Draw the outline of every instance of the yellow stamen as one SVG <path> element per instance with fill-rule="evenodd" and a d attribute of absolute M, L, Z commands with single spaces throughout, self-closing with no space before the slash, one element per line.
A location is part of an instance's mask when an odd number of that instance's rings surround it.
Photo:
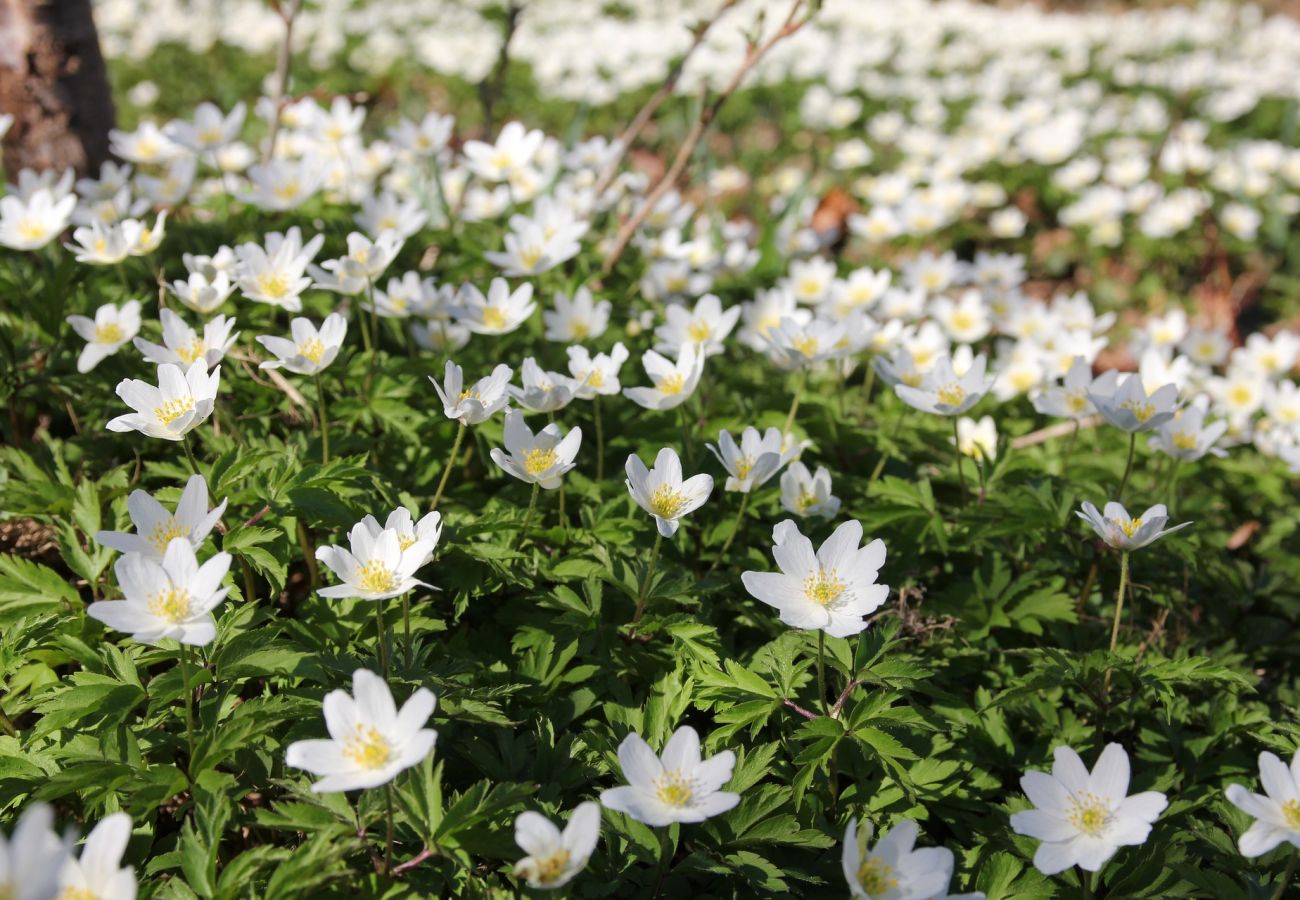
<path fill-rule="evenodd" d="M 122 341 L 124 336 L 122 328 L 117 323 L 107 323 L 109 324 L 97 325 L 95 329 L 95 342 L 108 344 L 115 343 Z"/>
<path fill-rule="evenodd" d="M 169 518 L 157 523 L 150 532 L 147 539 L 159 554 L 164 553 L 171 540 L 182 537 L 187 537 L 190 530 L 174 517 Z"/>
<path fill-rule="evenodd" d="M 412 535 L 399 535 L 398 540 L 400 550 L 404 551 L 414 544 L 416 542 L 416 538 Z"/>
<path fill-rule="evenodd" d="M 702 343 L 706 341 L 710 338 L 712 333 L 710 327 L 707 323 L 700 320 L 693 320 L 687 328 L 687 335 L 693 342 Z"/>
<path fill-rule="evenodd" d="M 297 353 L 314 364 L 320 363 L 326 350 L 325 346 L 318 338 L 312 337 L 297 346 Z"/>
<path fill-rule="evenodd" d="M 1172 435 L 1172 442 L 1176 448 L 1189 451 L 1197 449 L 1198 443 L 1196 434 L 1192 432 L 1177 432 Z"/>
<path fill-rule="evenodd" d="M 869 857 L 860 866 L 857 873 L 857 880 L 863 891 L 870 897 L 882 896 L 899 885 L 899 880 L 893 876 L 893 868 L 877 858 Z"/>
<path fill-rule="evenodd" d="M 684 807 L 689 805 L 694 795 L 693 782 L 690 778 L 684 776 L 680 770 L 675 769 L 666 771 L 656 782 L 656 795 L 661 802 L 670 807 Z"/>
<path fill-rule="evenodd" d="M 273 195 L 280 200 L 289 201 L 294 199 L 301 193 L 301 184 L 296 180 L 289 180 L 283 184 L 275 186 L 272 190 Z"/>
<path fill-rule="evenodd" d="M 587 322 L 579 321 L 573 321 L 570 326 L 571 334 L 574 340 L 582 340 L 588 337 L 590 333 L 590 328 Z"/>
<path fill-rule="evenodd" d="M 156 616 L 174 624 L 184 621 L 190 614 L 191 602 L 187 591 L 174 586 L 151 596 L 148 600 L 148 609 Z"/>
<path fill-rule="evenodd" d="M 487 306 L 482 310 L 482 320 L 484 325 L 493 329 L 502 329 L 506 327 L 507 323 L 507 318 L 504 312 L 497 307 Z"/>
<path fill-rule="evenodd" d="M 1068 818 L 1071 823 L 1082 832 L 1093 837 L 1097 837 L 1104 831 L 1110 820 L 1110 812 L 1102 800 L 1092 793 L 1084 793 L 1076 799 Z"/>
<path fill-rule="evenodd" d="M 1134 400 L 1130 400 L 1121 405 L 1123 408 L 1129 410 L 1134 416 L 1139 423 L 1144 423 L 1150 419 L 1155 413 L 1155 409 L 1153 405 L 1147 402 Z"/>
<path fill-rule="evenodd" d="M 807 358 L 814 357 L 818 351 L 819 343 L 817 337 L 807 336 L 797 338 L 792 341 L 793 348 L 802 355 Z"/>
<path fill-rule="evenodd" d="M 795 504 L 799 511 L 805 513 L 818 502 L 817 496 L 810 491 L 803 491 L 798 496 Z"/>
<path fill-rule="evenodd" d="M 650 497 L 650 509 L 653 514 L 662 518 L 673 518 L 685 504 L 686 500 L 684 493 L 673 487 L 666 485 L 661 485 L 653 491 Z"/>
<path fill-rule="evenodd" d="M 960 384 L 952 383 L 939 388 L 936 392 L 937 400 L 941 403 L 948 406 L 959 406 L 963 401 L 967 395 L 965 390 Z"/>
<path fill-rule="evenodd" d="M 530 475 L 537 475 L 547 471 L 557 464 L 557 455 L 553 448 L 544 449 L 535 447 L 525 452 L 524 467 Z"/>
<path fill-rule="evenodd" d="M 258 290 L 262 295 L 276 299 L 282 298 L 288 294 L 290 287 L 288 280 L 281 272 L 271 271 L 257 275 L 256 284 Z"/>
<path fill-rule="evenodd" d="M 357 724 L 355 730 L 355 734 L 345 741 L 342 754 L 359 766 L 366 769 L 378 769 L 386 765 L 392 757 L 392 750 L 388 740 L 373 727 Z"/>
<path fill-rule="evenodd" d="M 396 588 L 397 583 L 392 571 L 380 561 L 372 560 L 359 568 L 356 574 L 356 582 L 365 592 L 378 594 L 391 592 Z"/>
<path fill-rule="evenodd" d="M 1127 520 L 1116 521 L 1116 524 L 1127 537 L 1133 538 L 1135 534 L 1143 525 L 1143 521 L 1140 517 Z"/>
<path fill-rule="evenodd" d="M 205 355 L 207 350 L 205 342 L 200 338 L 196 336 L 191 342 L 177 349 L 176 352 L 182 361 L 187 365 L 191 364 Z"/>
<path fill-rule="evenodd" d="M 169 425 L 174 421 L 195 408 L 193 396 L 187 396 L 166 401 L 153 410 L 155 416 L 162 425 Z"/>
<path fill-rule="evenodd" d="M 17 227 L 17 231 L 21 237 L 28 241 L 38 241 L 44 239 L 47 234 L 47 229 L 42 223 L 34 219 L 25 219 L 20 222 Z"/>
<path fill-rule="evenodd" d="M 819 606 L 826 607 L 834 603 L 844 592 L 847 586 L 845 582 L 838 579 L 836 570 L 832 569 L 828 570 L 822 568 L 804 578 L 803 587 L 806 598 Z"/>
<path fill-rule="evenodd" d="M 530 270 L 535 269 L 540 262 L 544 254 L 543 248 L 539 246 L 530 246 L 519 251 L 519 260 L 523 269 Z"/>
<path fill-rule="evenodd" d="M 1281 811 L 1285 820 L 1290 827 L 1295 830 L 1300 830 L 1300 801 L 1292 799 L 1286 802 L 1281 805 Z"/>
<path fill-rule="evenodd" d="M 571 855 L 567 850 L 561 849 L 548 856 L 534 859 L 535 870 L 532 877 L 535 882 L 542 885 L 546 885 L 558 880 L 565 872 L 569 863 Z"/>
<path fill-rule="evenodd" d="M 684 376 L 679 373 L 675 372 L 658 381 L 656 386 L 659 392 L 665 395 L 676 395 L 682 393 L 684 386 Z"/>

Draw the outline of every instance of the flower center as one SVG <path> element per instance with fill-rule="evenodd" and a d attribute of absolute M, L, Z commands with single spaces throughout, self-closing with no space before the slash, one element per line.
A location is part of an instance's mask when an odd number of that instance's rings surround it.
<path fill-rule="evenodd" d="M 684 807 L 690 804 L 694 795 L 693 782 L 689 777 L 684 777 L 680 769 L 667 770 L 656 782 L 656 795 L 661 802 L 670 807 Z"/>
<path fill-rule="evenodd" d="M 199 140 L 202 144 L 214 144 L 219 143 L 222 139 L 222 134 L 220 130 L 216 128 L 208 128 L 199 132 L 197 136 Z"/>
<path fill-rule="evenodd" d="M 375 560 L 371 560 L 357 570 L 357 584 L 368 593 L 385 593 L 393 591 L 396 587 L 396 580 L 391 570 L 381 562 Z"/>
<path fill-rule="evenodd" d="M 20 236 L 29 241 L 37 241 L 43 239 L 47 232 L 46 228 L 44 224 L 35 219 L 23 219 L 19 224 L 17 229 Z"/>
<path fill-rule="evenodd" d="M 148 608 L 154 615 L 175 625 L 185 620 L 190 614 L 190 598 L 187 591 L 173 586 L 151 596 L 148 601 Z"/>
<path fill-rule="evenodd" d="M 1193 432 L 1175 432 L 1172 436 L 1172 441 L 1175 447 L 1179 449 L 1192 451 L 1196 449 L 1198 444 L 1197 439 L 1197 435 Z"/>
<path fill-rule="evenodd" d="M 965 389 L 960 384 L 952 383 L 941 387 L 936 392 L 936 396 L 939 402 L 948 406 L 959 406 L 967 396 Z"/>
<path fill-rule="evenodd" d="M 532 448 L 526 452 L 524 462 L 525 469 L 529 474 L 537 475 L 550 469 L 557 464 L 557 456 L 554 448 Z"/>
<path fill-rule="evenodd" d="M 165 520 L 155 524 L 147 539 L 160 555 L 164 553 L 171 540 L 188 536 L 189 529 L 174 517 L 170 517 Z"/>
<path fill-rule="evenodd" d="M 1249 405 L 1253 398 L 1253 393 L 1251 389 L 1244 385 L 1237 385 L 1230 390 L 1228 396 L 1230 402 L 1234 405 L 1243 407 Z"/>
<path fill-rule="evenodd" d="M 1085 410 L 1088 402 L 1087 398 L 1081 393 L 1077 392 L 1073 392 L 1066 395 L 1066 404 L 1070 412 L 1079 413 Z"/>
<path fill-rule="evenodd" d="M 491 306 L 486 306 L 482 312 L 482 320 L 484 325 L 493 329 L 502 329 L 506 327 L 507 321 L 506 315 L 498 308 Z"/>
<path fill-rule="evenodd" d="M 654 490 L 650 497 L 650 509 L 653 514 L 662 518 L 672 518 L 677 514 L 685 503 L 686 497 L 679 489 L 666 485 L 661 485 Z"/>
<path fill-rule="evenodd" d="M 272 190 L 273 195 L 281 200 L 288 201 L 297 197 L 301 190 L 301 186 L 297 180 L 290 180 L 282 184 L 275 186 Z"/>
<path fill-rule="evenodd" d="M 820 296 L 823 291 L 823 285 L 820 280 L 813 278 L 804 278 L 799 283 L 798 290 L 801 295 L 807 297 Z"/>
<path fill-rule="evenodd" d="M 735 477 L 740 480 L 744 480 L 748 478 L 754 466 L 754 460 L 747 456 L 736 461 L 735 466 Z"/>
<path fill-rule="evenodd" d="M 98 895 L 88 889 L 72 887 L 67 887 L 59 894 L 57 900 L 98 900 Z M 10 895 L 6 894 L 4 889 L 0 889 L 0 900 L 9 900 Z"/>
<path fill-rule="evenodd" d="M 257 278 L 256 282 L 259 292 L 264 295 L 276 299 L 280 299 L 287 295 L 289 291 L 288 279 L 282 273 L 273 271 L 260 274 Z"/>
<path fill-rule="evenodd" d="M 1300 801 L 1292 799 L 1281 805 L 1281 810 L 1284 818 L 1290 827 L 1296 830 L 1300 830 Z"/>
<path fill-rule="evenodd" d="M 1110 819 L 1110 812 L 1103 802 L 1095 795 L 1091 793 L 1085 793 L 1076 799 L 1067 820 L 1083 833 L 1096 838 L 1101 835 L 1109 823 Z"/>
<path fill-rule="evenodd" d="M 544 254 L 542 246 L 530 246 L 519 251 L 519 259 L 522 264 L 521 268 L 531 270 L 537 267 Z"/>
<path fill-rule="evenodd" d="M 604 386 L 605 382 L 605 376 L 602 370 L 598 369 L 594 369 L 586 375 L 586 383 L 592 387 L 598 389 Z"/>
<path fill-rule="evenodd" d="M 794 349 L 806 358 L 810 358 L 816 355 L 818 351 L 819 343 L 817 337 L 806 336 L 797 338 L 792 341 L 792 345 Z"/>
<path fill-rule="evenodd" d="M 411 535 L 407 535 L 403 534 L 398 536 L 399 549 L 404 551 L 414 544 L 416 542 L 416 538 Z"/>
<path fill-rule="evenodd" d="M 194 409 L 194 403 L 193 396 L 184 396 L 186 397 L 169 400 L 154 409 L 155 416 L 162 425 L 169 425 L 174 421 Z"/>
<path fill-rule="evenodd" d="M 1140 517 L 1116 522 L 1119 528 L 1124 532 L 1127 537 L 1132 538 L 1135 534 L 1143 525 L 1143 521 Z"/>
<path fill-rule="evenodd" d="M 346 740 L 342 751 L 343 755 L 364 769 L 378 769 L 386 765 L 392 756 L 392 750 L 388 740 L 373 727 L 357 724 L 354 735 Z"/>
<path fill-rule="evenodd" d="M 810 601 L 822 607 L 829 607 L 841 596 L 847 587 L 846 583 L 838 579 L 835 569 L 821 568 L 804 578 L 803 587 L 806 598 Z"/>
<path fill-rule="evenodd" d="M 99 325 L 95 327 L 95 342 L 108 344 L 120 342 L 123 338 L 123 330 L 117 323 L 110 323 L 109 324 Z"/>
<path fill-rule="evenodd" d="M 196 336 L 189 343 L 178 348 L 176 352 L 183 362 L 188 365 L 203 357 L 206 353 L 207 348 L 204 341 Z"/>
<path fill-rule="evenodd" d="M 951 317 L 950 324 L 954 331 L 967 331 L 974 327 L 975 323 L 974 316 L 965 310 L 954 312 Z"/>
<path fill-rule="evenodd" d="M 893 877 L 893 868 L 877 858 L 870 857 L 860 865 L 857 874 L 857 880 L 863 891 L 870 897 L 882 895 L 899 885 L 898 878 Z"/>
<path fill-rule="evenodd" d="M 312 337 L 297 346 L 297 353 L 314 364 L 320 364 L 326 349 L 323 343 L 318 338 Z"/>
<path fill-rule="evenodd" d="M 1155 411 L 1154 406 L 1146 402 L 1134 400 L 1130 400 L 1125 402 L 1122 406 L 1133 414 L 1136 420 L 1140 423 L 1144 423 L 1152 417 Z"/>
<path fill-rule="evenodd" d="M 700 320 L 693 320 L 687 328 L 687 334 L 690 339 L 698 344 L 707 341 L 711 335 L 711 329 L 707 323 Z"/>
<path fill-rule="evenodd" d="M 674 372 L 661 380 L 657 384 L 657 388 L 659 392 L 665 395 L 678 395 L 683 391 L 685 379 L 681 373 Z"/>
<path fill-rule="evenodd" d="M 538 884 L 549 884 L 559 879 L 565 872 L 571 857 L 569 851 L 560 849 L 548 856 L 534 859 L 536 867 L 534 879 Z"/>
<path fill-rule="evenodd" d="M 810 491 L 803 491 L 798 496 L 796 500 L 796 506 L 802 512 L 806 512 L 818 502 L 817 496 Z"/>

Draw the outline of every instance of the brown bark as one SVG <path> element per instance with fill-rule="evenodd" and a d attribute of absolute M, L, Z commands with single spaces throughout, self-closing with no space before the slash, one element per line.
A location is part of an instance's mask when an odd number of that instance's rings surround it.
<path fill-rule="evenodd" d="M 108 132 L 114 125 L 114 109 L 105 65 L 99 46 L 89 0 L 0 0 L 0 114 L 13 114 L 14 122 L 3 142 L 4 169 L 11 176 L 24 167 L 38 170 L 75 168 L 79 173 L 97 173 L 101 164 L 110 157 Z"/>

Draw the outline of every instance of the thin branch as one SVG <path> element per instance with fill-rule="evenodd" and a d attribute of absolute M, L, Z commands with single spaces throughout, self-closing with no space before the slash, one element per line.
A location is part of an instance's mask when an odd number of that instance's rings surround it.
<path fill-rule="evenodd" d="M 494 107 L 502 92 L 509 61 L 509 48 L 518 26 L 518 21 L 523 8 L 520 0 L 512 0 L 507 7 L 503 38 L 496 62 L 492 70 L 477 87 L 483 115 L 483 127 L 485 139 L 492 135 L 494 122 Z"/>
<path fill-rule="evenodd" d="M 1076 427 L 1080 430 L 1096 427 L 1102 420 L 1100 416 L 1092 415 L 1077 420 L 1077 426 L 1074 420 L 1058 423 L 1018 437 L 1011 441 L 1011 448 L 1016 449 L 1037 445 L 1056 438 L 1068 435 L 1074 431 Z"/>
<path fill-rule="evenodd" d="M 270 4 L 285 25 L 284 39 L 278 52 L 275 83 L 276 87 L 273 108 L 273 116 L 268 141 L 263 154 L 263 162 L 268 162 L 273 158 L 281 123 L 283 109 L 288 87 L 292 55 L 293 25 L 301 6 L 302 0 L 269 0 Z"/>
<path fill-rule="evenodd" d="M 663 83 L 637 114 L 618 139 L 619 144 L 617 150 L 601 173 L 594 186 L 594 196 L 599 197 L 613 180 L 620 164 L 641 132 L 659 108 L 675 91 L 678 82 L 687 62 L 703 42 L 709 30 L 739 0 L 725 0 L 713 16 L 696 24 L 692 31 L 692 43 L 671 68 Z"/>
<path fill-rule="evenodd" d="M 396 876 L 404 873 L 414 868 L 435 855 L 433 850 L 425 846 L 416 856 L 406 862 L 397 865 L 391 870 L 391 875 Z"/>
<path fill-rule="evenodd" d="M 783 24 L 765 41 L 760 44 L 750 42 L 743 60 L 726 85 L 709 104 L 705 104 L 669 168 L 632 216 L 623 224 L 611 249 L 602 266 L 603 273 L 608 274 L 621 256 L 636 231 L 659 202 L 674 185 L 684 169 L 700 140 L 723 106 L 758 61 L 779 41 L 793 34 L 809 21 L 810 16 L 795 19 L 805 0 L 794 0 Z"/>
<path fill-rule="evenodd" d="M 810 720 L 819 718 L 819 715 L 808 710 L 800 706 L 790 699 L 787 698 L 782 701 L 783 705 L 793 710 L 806 719 Z"/>

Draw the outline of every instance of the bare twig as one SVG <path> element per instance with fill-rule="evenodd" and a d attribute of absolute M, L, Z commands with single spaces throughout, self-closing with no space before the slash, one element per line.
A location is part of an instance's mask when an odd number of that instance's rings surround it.
<path fill-rule="evenodd" d="M 502 41 L 496 62 L 491 72 L 478 86 L 478 92 L 483 115 L 483 128 L 485 139 L 492 134 L 494 123 L 494 107 L 502 92 L 509 61 L 509 48 L 518 25 L 518 21 L 523 8 L 521 0 L 511 0 L 507 7 Z"/>
<path fill-rule="evenodd" d="M 819 715 L 810 711 L 787 698 L 782 701 L 783 705 L 793 710 L 806 719 L 810 720 L 819 718 Z"/>
<path fill-rule="evenodd" d="M 797 17 L 805 0 L 794 0 L 785 21 L 767 40 L 760 43 L 752 41 L 748 44 L 744 58 L 729 81 L 710 103 L 703 104 L 697 118 L 669 168 L 632 216 L 621 226 L 615 241 L 602 266 L 602 271 L 608 275 L 621 256 L 636 230 L 678 179 L 702 137 L 725 103 L 738 87 L 752 68 L 779 41 L 795 33 L 809 20 L 810 16 Z"/>
<path fill-rule="evenodd" d="M 692 43 L 671 68 L 663 83 L 637 114 L 618 139 L 618 148 L 601 173 L 594 186 L 594 195 L 599 197 L 613 180 L 620 164 L 635 140 L 660 107 L 674 92 L 685 65 L 704 40 L 709 30 L 739 0 L 725 0 L 713 16 L 696 24 L 692 30 Z"/>
<path fill-rule="evenodd" d="M 402 874 L 414 868 L 435 855 L 431 848 L 425 847 L 415 856 L 406 862 L 396 865 L 392 870 L 391 874 L 395 876 Z"/>
<path fill-rule="evenodd" d="M 283 109 L 288 89 L 292 56 L 293 24 L 301 7 L 302 0 L 269 0 L 270 4 L 285 25 L 284 39 L 278 52 L 275 83 L 276 87 L 273 106 L 273 116 L 267 144 L 263 153 L 263 162 L 267 162 L 273 158 L 281 123 Z"/>
<path fill-rule="evenodd" d="M 1077 428 L 1081 430 L 1096 427 L 1102 421 L 1100 416 L 1094 415 L 1075 420 L 1061 422 L 1018 437 L 1011 441 L 1011 448 L 1019 449 L 1040 444 L 1053 439 L 1071 434 Z"/>

